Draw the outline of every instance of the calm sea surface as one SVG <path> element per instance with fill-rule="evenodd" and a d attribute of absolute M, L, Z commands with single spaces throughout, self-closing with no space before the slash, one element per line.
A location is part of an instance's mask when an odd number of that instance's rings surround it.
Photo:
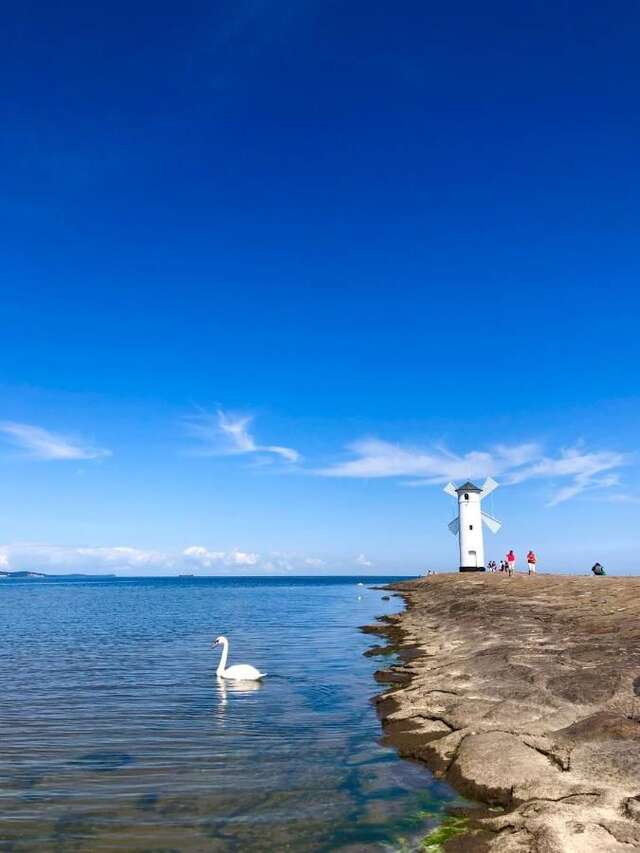
<path fill-rule="evenodd" d="M 406 850 L 438 820 L 442 808 L 454 795 L 423 768 L 397 758 L 393 750 L 379 745 L 380 726 L 370 699 L 379 689 L 372 677 L 381 660 L 361 655 L 373 641 L 356 627 L 401 607 L 399 600 L 382 601 L 382 593 L 357 584 L 363 578 L 283 579 L 121 579 L 93 580 L 4 580 L 0 582 L 0 734 L 0 851 L 350 851 Z M 231 643 L 229 663 L 250 663 L 269 674 L 261 685 L 222 683 L 214 676 L 219 654 L 209 646 L 216 635 L 227 634 Z"/>

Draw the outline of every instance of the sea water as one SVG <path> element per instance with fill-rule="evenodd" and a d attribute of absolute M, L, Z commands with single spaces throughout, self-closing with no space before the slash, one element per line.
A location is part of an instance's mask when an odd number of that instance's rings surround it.
<path fill-rule="evenodd" d="M 0 851 L 350 851 L 410 850 L 440 818 L 453 793 L 421 766 L 399 759 L 393 749 L 380 744 L 381 730 L 371 699 L 380 690 L 372 676 L 381 659 L 362 656 L 373 640 L 357 628 L 401 607 L 399 599 L 382 600 L 383 592 L 369 588 L 384 579 L 338 578 L 116 578 L 96 579 L 4 580 L 0 589 Z M 215 677 L 220 650 L 210 646 L 219 633 L 230 638 L 230 663 L 249 663 L 268 673 L 263 683 L 229 683 Z"/>

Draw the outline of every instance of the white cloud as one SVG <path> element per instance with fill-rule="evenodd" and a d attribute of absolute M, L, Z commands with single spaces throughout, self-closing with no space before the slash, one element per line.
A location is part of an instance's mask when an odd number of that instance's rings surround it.
<path fill-rule="evenodd" d="M 194 546 L 196 545 L 185 548 L 183 552 L 183 556 L 198 562 L 203 565 L 209 566 L 221 561 L 224 557 L 224 552 L 220 551 L 215 552 L 209 550 L 202 546 Z"/>
<path fill-rule="evenodd" d="M 28 424 L 10 421 L 1 421 L 0 430 L 10 442 L 25 452 L 28 457 L 40 460 L 85 460 L 101 458 L 112 454 L 109 450 L 93 447 L 72 438 L 51 432 L 41 427 Z"/>
<path fill-rule="evenodd" d="M 556 489 L 549 502 L 550 506 L 557 505 L 587 490 L 609 488 L 619 484 L 619 475 L 614 472 L 628 462 L 626 455 L 615 451 L 587 451 L 581 446 L 561 450 L 554 456 L 545 455 L 540 445 L 534 441 L 510 446 L 502 444 L 483 451 L 474 450 L 462 455 L 456 454 L 440 446 L 424 449 L 399 445 L 376 438 L 364 438 L 348 446 L 353 458 L 313 472 L 322 476 L 340 478 L 399 478 L 408 486 L 443 484 L 450 480 L 455 483 L 466 479 L 481 480 L 487 477 L 499 477 L 504 484 L 517 484 L 536 478 L 544 478 L 552 482 L 562 479 L 569 479 L 567 483 Z"/>
<path fill-rule="evenodd" d="M 280 574 L 291 573 L 303 573 L 323 562 L 300 555 L 288 555 L 277 552 L 263 554 L 238 548 L 227 550 L 214 550 L 201 545 L 192 545 L 176 552 L 137 548 L 130 546 L 66 546 L 44 543 L 19 542 L 0 545 L 0 569 L 39 571 L 57 573 L 82 573 L 95 574 L 114 573 L 126 575 L 152 575 L 174 574 L 187 571 L 201 571 L 205 574 L 266 573 Z"/>
<path fill-rule="evenodd" d="M 223 550 L 194 544 L 178 550 L 145 549 L 126 545 L 112 546 L 71 546 L 33 542 L 16 542 L 0 545 L 0 570 L 26 570 L 54 574 L 116 574 L 120 576 L 174 576 L 181 573 L 193 573 L 201 576 L 230 575 L 314 575 L 321 571 L 343 575 L 349 562 L 367 569 L 373 568 L 375 564 L 362 553 L 350 561 L 339 558 L 327 560 L 297 552 L 272 551 L 264 553 L 238 548 Z"/>
<path fill-rule="evenodd" d="M 219 566 L 257 566 L 260 560 L 260 555 L 256 553 L 242 551 L 238 549 L 233 549 L 229 552 L 221 551 L 213 551 L 201 546 L 192 545 L 186 548 L 183 552 L 183 556 L 203 567 L 209 568 Z"/>
<path fill-rule="evenodd" d="M 251 552 L 245 552 L 235 549 L 226 556 L 225 564 L 239 566 L 257 566 L 259 559 L 259 555 Z"/>
<path fill-rule="evenodd" d="M 162 552 L 146 550 L 125 546 L 115 546 L 113 547 L 79 547 L 74 550 L 78 557 L 84 560 L 114 566 L 124 566 L 132 568 L 139 567 L 170 567 L 175 563 L 169 555 Z"/>
<path fill-rule="evenodd" d="M 167 570 L 175 566 L 176 560 L 170 555 L 156 550 L 146 550 L 125 546 L 106 547 L 64 546 L 40 543 L 19 542 L 5 545 L 0 548 L 1 564 L 14 570 L 26 569 L 35 571 L 107 573 L 123 570 L 146 569 Z"/>
<path fill-rule="evenodd" d="M 300 461 L 301 456 L 297 450 L 279 445 L 264 445 L 258 444 L 249 430 L 254 417 L 246 415 L 239 415 L 218 410 L 215 415 L 205 412 L 199 413 L 184 419 L 189 434 L 200 441 L 199 453 L 206 455 L 268 454 L 277 456 L 291 463 Z"/>

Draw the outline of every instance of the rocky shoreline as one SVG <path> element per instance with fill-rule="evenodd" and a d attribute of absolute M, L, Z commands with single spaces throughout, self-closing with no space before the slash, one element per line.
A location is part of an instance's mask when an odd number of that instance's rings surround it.
<path fill-rule="evenodd" d="M 449 574 L 393 585 L 408 605 L 404 611 L 364 630 L 383 636 L 399 653 L 401 663 L 378 673 L 378 680 L 389 687 L 376 701 L 387 741 L 406 757 L 421 760 L 464 795 L 485 806 L 470 814 L 469 831 L 446 842 L 445 851 L 490 851 L 494 853 L 620 853 L 640 850 L 640 578 L 603 578 L 548 575 L 539 577 Z M 372 655 L 390 649 L 372 648 Z"/>

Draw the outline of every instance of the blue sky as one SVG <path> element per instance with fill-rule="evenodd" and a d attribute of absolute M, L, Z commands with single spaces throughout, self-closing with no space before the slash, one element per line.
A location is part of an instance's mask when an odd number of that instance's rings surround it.
<path fill-rule="evenodd" d="M 638 394 L 639 60 L 640 13 L 634 4 L 470 4 L 302 3 L 254 2 L 23 5 L 8 10 L 3 49 L 2 192 L 0 196 L 2 259 L 0 560 L 9 567 L 132 573 L 399 572 L 456 568 L 456 543 L 445 527 L 453 508 L 441 488 L 450 479 L 495 477 L 502 485 L 489 500 L 504 529 L 485 541 L 489 556 L 536 548 L 542 569 L 583 570 L 598 559 L 614 571 L 637 572 Z"/>

